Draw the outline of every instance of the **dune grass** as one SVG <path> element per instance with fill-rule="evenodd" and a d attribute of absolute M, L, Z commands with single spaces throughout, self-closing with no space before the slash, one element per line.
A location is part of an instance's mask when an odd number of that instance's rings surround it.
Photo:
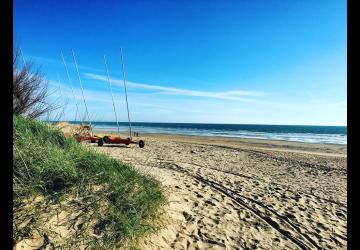
<path fill-rule="evenodd" d="M 13 120 L 13 160 L 14 212 L 28 197 L 42 196 L 53 204 L 65 199 L 69 194 L 83 201 L 83 213 L 86 218 L 87 230 L 83 229 L 79 234 L 88 239 L 88 244 L 96 248 L 100 246 L 110 248 L 130 242 L 135 242 L 144 235 L 155 230 L 157 226 L 154 222 L 158 216 L 160 207 L 166 201 L 162 192 L 160 183 L 153 178 L 141 174 L 131 166 L 122 163 L 105 155 L 98 153 L 81 145 L 71 138 L 65 138 L 61 132 L 51 127 L 46 123 L 14 115 Z M 21 224 L 14 219 L 15 229 L 14 233 L 15 237 L 21 238 L 24 234 L 16 223 Z M 31 230 L 32 223 L 27 223 L 27 231 Z M 97 223 L 89 223 L 93 220 Z"/>

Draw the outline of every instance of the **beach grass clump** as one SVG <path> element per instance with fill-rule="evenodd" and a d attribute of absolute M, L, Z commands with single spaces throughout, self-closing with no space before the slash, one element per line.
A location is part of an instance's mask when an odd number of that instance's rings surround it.
<path fill-rule="evenodd" d="M 17 209 L 31 197 L 44 197 L 43 209 L 50 215 L 51 210 L 47 209 L 55 204 L 67 204 L 61 207 L 68 208 L 67 212 L 75 214 L 70 221 L 76 226 L 76 240 L 82 237 L 88 246 L 109 248 L 134 242 L 148 233 L 156 230 L 156 221 L 159 215 L 159 211 L 165 200 L 160 183 L 151 177 L 141 174 L 133 167 L 87 148 L 78 143 L 73 139 L 64 137 L 63 133 L 46 123 L 20 116 L 13 115 L 13 155 L 14 215 Z M 45 226 L 36 223 L 41 217 L 30 220 L 34 223 L 26 223 L 26 230 L 29 231 L 29 227 L 40 227 L 45 232 Z M 14 235 L 21 238 L 21 222 L 14 219 L 15 228 Z M 37 205 L 38 210 L 42 207 Z"/>

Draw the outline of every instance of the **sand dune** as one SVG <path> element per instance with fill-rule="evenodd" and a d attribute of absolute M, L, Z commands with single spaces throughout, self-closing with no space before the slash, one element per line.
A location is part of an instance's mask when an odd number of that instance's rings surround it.
<path fill-rule="evenodd" d="M 141 244 L 141 249 L 345 249 L 347 245 L 347 185 L 346 146 L 310 144 L 253 140 L 242 140 L 220 139 L 197 137 L 155 135 L 146 137 L 146 146 L 142 150 L 135 146 L 127 147 L 108 145 L 103 147 L 91 146 L 95 149 L 132 164 L 141 171 L 155 176 L 162 182 L 170 201 L 164 209 L 164 225 L 159 232 L 146 238 Z"/>

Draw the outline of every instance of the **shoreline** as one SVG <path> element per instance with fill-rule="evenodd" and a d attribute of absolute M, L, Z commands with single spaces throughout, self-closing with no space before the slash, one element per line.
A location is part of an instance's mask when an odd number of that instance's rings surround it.
<path fill-rule="evenodd" d="M 99 147 L 96 143 L 84 142 L 84 146 L 130 165 L 143 174 L 151 176 L 160 182 L 168 201 L 163 208 L 162 225 L 158 232 L 148 236 L 140 241 L 140 249 L 297 249 L 301 248 L 312 249 L 343 249 L 347 247 L 347 145 L 244 138 L 235 138 L 211 136 L 142 133 L 133 137 L 133 141 L 145 140 L 145 147 L 140 149 L 138 145 L 108 144 Z M 118 135 L 112 131 L 99 131 L 94 128 L 93 132 L 99 136 Z M 127 138 L 126 130 L 121 132 L 120 137 Z"/>
<path fill-rule="evenodd" d="M 168 198 L 168 202 L 164 208 L 165 223 L 158 232 L 145 238 L 141 244 L 141 249 L 243 249 L 247 248 L 260 249 L 294 249 L 305 248 L 344 249 L 347 245 L 347 191 L 347 145 L 315 144 L 272 140 L 250 139 L 164 134 L 142 134 L 132 139 L 136 141 L 140 139 L 145 140 L 145 147 L 140 149 L 137 145 L 114 145 L 106 144 L 101 147 L 94 143 L 86 143 L 86 146 L 129 164 L 144 174 L 153 176 L 161 182 Z M 128 136 L 124 133 L 120 133 L 124 138 Z"/>
<path fill-rule="evenodd" d="M 214 136 L 192 135 L 157 133 L 139 133 L 139 136 L 133 136 L 134 139 L 141 138 L 150 138 L 154 139 L 159 138 L 166 140 L 202 144 L 230 145 L 232 146 L 239 147 L 243 146 L 260 148 L 266 150 L 290 151 L 297 152 L 303 152 L 315 154 L 342 156 L 347 157 L 347 144 L 316 143 L 294 141 L 282 140 L 268 139 L 246 138 L 232 137 Z M 113 135 L 117 135 L 117 133 L 113 131 L 106 131 L 102 130 L 100 131 L 95 129 L 94 133 L 103 135 L 108 134 Z M 120 136 L 125 138 L 129 136 L 126 133 L 120 132 Z"/>

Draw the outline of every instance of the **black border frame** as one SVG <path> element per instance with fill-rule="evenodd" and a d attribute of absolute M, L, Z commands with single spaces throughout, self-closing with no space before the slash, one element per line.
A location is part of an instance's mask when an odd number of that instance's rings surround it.
<path fill-rule="evenodd" d="M 1 43 L 1 62 L 0 66 L 1 72 L 1 92 L 1 103 L 0 107 L 1 111 L 0 128 L 1 137 L 0 139 L 1 171 L 0 188 L 1 192 L 0 217 L 0 243 L 1 249 L 13 249 L 13 239 L 12 220 L 13 216 L 12 173 L 12 149 L 13 136 L 12 129 L 13 125 L 12 118 L 12 87 L 13 75 L 12 71 L 13 51 L 13 1 L 11 0 L 0 2 L 0 9 Z"/>
<path fill-rule="evenodd" d="M 0 2 L 1 50 L 1 62 L 0 66 L 1 72 L 1 99 L 1 103 L 0 107 L 1 111 L 0 128 L 1 136 L 0 143 L 1 149 L 0 153 L 2 170 L 0 176 L 1 203 L 0 208 L 0 245 L 1 249 L 12 249 L 12 218 L 13 214 L 12 189 L 12 108 L 12 68 L 13 46 L 13 0 L 4 0 Z M 355 0 L 348 0 L 347 3 L 347 63 L 348 61 L 347 70 L 348 81 L 347 90 L 347 104 L 348 158 L 348 172 L 347 176 L 348 180 L 347 190 L 348 194 L 347 220 L 348 222 L 348 249 L 355 249 L 358 244 L 356 231 L 358 223 L 359 213 L 359 208 L 357 204 L 357 184 L 359 181 L 357 178 L 358 167 L 356 163 L 357 146 L 356 142 L 358 133 L 356 123 L 356 114 L 355 101 L 357 98 L 356 84 L 360 82 L 357 78 L 359 69 L 355 66 L 360 57 L 357 48 L 360 44 L 357 40 L 357 29 L 355 19 L 357 17 Z"/>

